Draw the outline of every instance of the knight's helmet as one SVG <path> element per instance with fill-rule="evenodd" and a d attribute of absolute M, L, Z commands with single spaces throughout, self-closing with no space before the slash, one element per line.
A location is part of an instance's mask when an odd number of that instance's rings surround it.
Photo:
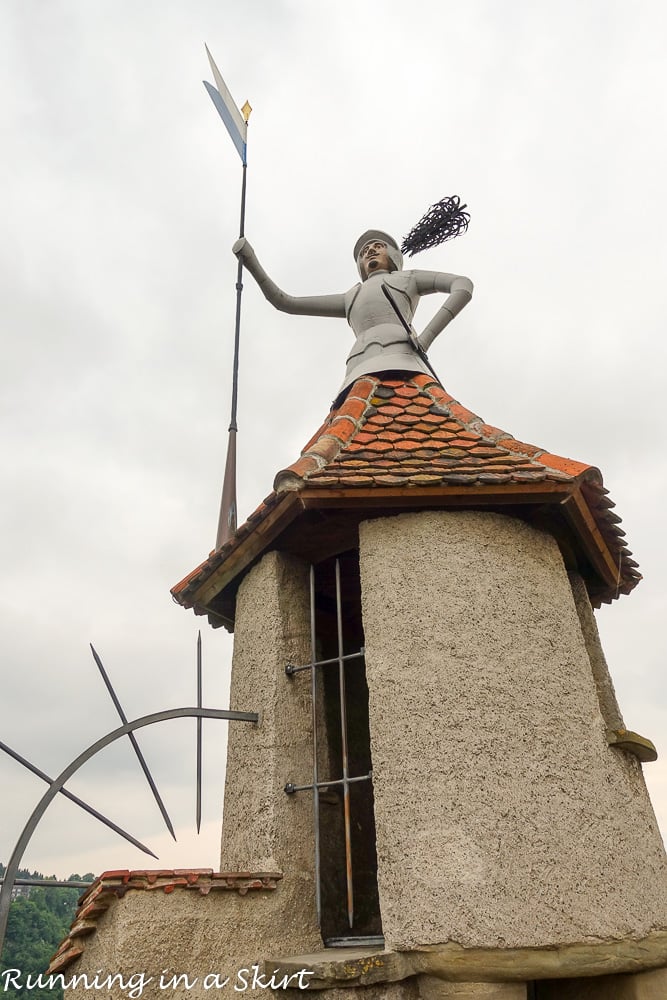
<path fill-rule="evenodd" d="M 362 250 L 371 242 L 379 241 L 386 244 L 388 255 L 396 270 L 402 270 L 403 266 L 403 256 L 395 239 L 385 232 L 377 229 L 369 229 L 362 234 L 355 243 L 353 254 L 361 278 L 364 279 L 360 264 L 360 255 Z"/>

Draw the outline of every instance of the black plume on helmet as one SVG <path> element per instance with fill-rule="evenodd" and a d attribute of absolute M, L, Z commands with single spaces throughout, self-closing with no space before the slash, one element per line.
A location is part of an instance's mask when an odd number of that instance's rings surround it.
<path fill-rule="evenodd" d="M 402 252 L 411 256 L 425 249 L 436 246 L 463 233 L 467 230 L 470 220 L 470 214 L 464 210 L 468 207 L 460 202 L 460 198 L 455 195 L 446 198 L 431 206 L 424 216 L 410 231 L 404 238 L 401 245 Z"/>

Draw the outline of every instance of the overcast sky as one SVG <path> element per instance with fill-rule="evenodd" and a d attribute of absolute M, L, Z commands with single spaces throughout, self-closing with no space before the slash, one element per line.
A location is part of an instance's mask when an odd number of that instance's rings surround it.
<path fill-rule="evenodd" d="M 203 45 L 207 42 L 238 104 L 250 100 L 247 232 L 270 275 L 291 293 L 343 292 L 357 280 L 351 250 L 361 231 L 376 226 L 402 237 L 433 201 L 458 192 L 473 216 L 468 235 L 419 257 L 419 266 L 469 275 L 475 283 L 474 301 L 435 344 L 430 356 L 447 390 L 482 417 L 525 441 L 600 467 L 645 578 L 634 593 L 601 610 L 597 618 L 627 726 L 654 740 L 663 756 L 644 769 L 663 832 L 667 830 L 667 685 L 663 677 L 667 563 L 664 503 L 667 487 L 663 418 L 665 370 L 665 35 L 667 12 L 663 2 L 500 0 L 376 2 L 153 0 L 6 0 L 0 5 L 2 376 L 1 551 L 2 739 L 52 775 L 118 722 L 87 647 L 95 643 L 129 716 L 195 703 L 195 645 L 198 626 L 203 629 L 205 705 L 227 707 L 231 638 L 173 604 L 168 590 L 208 554 L 214 543 L 229 415 L 236 263 L 230 251 L 238 230 L 240 161 L 200 81 L 210 76 Z M 321 422 L 342 378 L 351 333 L 341 321 L 277 315 L 250 281 L 244 294 L 239 419 L 239 504 L 241 520 L 269 493 L 275 472 L 291 462 Z M 166 834 L 128 746 L 116 746 L 87 766 L 69 787 L 156 849 L 162 866 L 218 866 L 226 724 L 206 722 L 204 824 L 199 838 L 194 829 L 194 720 L 145 729 L 139 737 L 177 828 L 178 846 Z M 52 804 L 23 861 L 49 875 L 151 865 L 152 861 L 62 800 Z M 44 785 L 1 756 L 0 860 L 6 860 Z M 427 299 L 415 322 L 425 326 L 432 303 Z"/>

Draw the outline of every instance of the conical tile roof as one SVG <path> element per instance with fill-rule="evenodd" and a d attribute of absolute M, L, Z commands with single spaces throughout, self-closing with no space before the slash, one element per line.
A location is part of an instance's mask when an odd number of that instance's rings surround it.
<path fill-rule="evenodd" d="M 557 536 L 562 550 L 585 577 L 594 605 L 631 591 L 641 578 L 629 551 L 598 469 L 517 440 L 505 431 L 488 424 L 450 396 L 434 378 L 420 374 L 366 376 L 356 382 L 304 448 L 298 460 L 275 476 L 274 490 L 228 542 L 172 589 L 175 601 L 210 616 L 213 624 L 230 624 L 238 580 L 263 553 L 271 548 L 297 548 L 307 533 L 289 528 L 313 508 L 345 515 L 345 522 L 355 526 L 365 517 L 405 510 L 445 507 L 497 509 L 531 519 Z M 313 547 L 304 542 L 302 554 L 313 560 Z"/>
<path fill-rule="evenodd" d="M 331 412 L 325 422 L 304 449 L 299 460 L 276 476 L 274 487 L 277 491 L 300 488 L 305 482 L 312 486 L 468 486 L 536 483 L 542 481 L 570 482 L 582 476 L 592 481 L 601 479 L 598 469 L 550 454 L 539 448 L 517 441 L 504 431 L 487 424 L 456 401 L 433 378 L 418 374 L 408 380 L 364 378 L 355 383 L 341 406 Z"/>

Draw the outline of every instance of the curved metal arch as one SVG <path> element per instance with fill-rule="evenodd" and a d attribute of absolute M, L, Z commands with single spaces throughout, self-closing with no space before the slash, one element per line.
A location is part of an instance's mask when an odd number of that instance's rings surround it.
<path fill-rule="evenodd" d="M 255 723 L 259 722 L 259 715 L 255 713 L 225 710 L 188 707 L 166 710 L 141 717 L 117 728 L 98 740 L 86 749 L 55 778 L 36 806 L 26 824 L 17 842 L 6 869 L 3 883 L 0 889 L 0 956 L 3 950 L 11 899 L 11 893 L 23 854 L 37 826 L 48 806 L 69 779 L 87 762 L 101 750 L 117 740 L 136 730 L 159 722 L 186 717 L 223 719 L 230 721 L 243 721 Z"/>

